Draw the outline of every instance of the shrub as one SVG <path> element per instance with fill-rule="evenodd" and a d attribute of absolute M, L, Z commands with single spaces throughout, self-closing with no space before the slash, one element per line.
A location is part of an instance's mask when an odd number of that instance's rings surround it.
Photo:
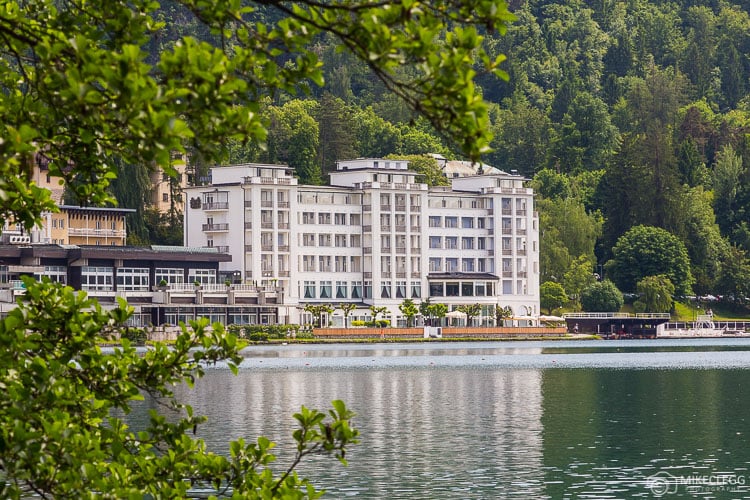
<path fill-rule="evenodd" d="M 139 345 L 145 345 L 147 338 L 147 334 L 145 330 L 140 328 L 127 328 L 121 333 L 121 338 L 129 340 L 132 344 Z"/>
<path fill-rule="evenodd" d="M 365 326 L 366 322 L 363 320 L 355 320 L 351 321 L 351 326 L 354 327 L 360 327 Z"/>

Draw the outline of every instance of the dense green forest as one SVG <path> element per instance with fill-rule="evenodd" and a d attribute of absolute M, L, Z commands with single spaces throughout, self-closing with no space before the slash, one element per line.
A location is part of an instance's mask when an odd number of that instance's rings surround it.
<path fill-rule="evenodd" d="M 502 66 L 509 80 L 481 74 L 479 91 L 490 104 L 491 152 L 482 157 L 484 162 L 506 171 L 515 170 L 533 180 L 541 222 L 541 280 L 559 282 L 576 295 L 593 271 L 613 279 L 624 292 L 635 292 L 635 282 L 619 275 L 612 250 L 629 229 L 639 226 L 662 228 L 682 243 L 689 258 L 689 269 L 676 288 L 685 293 L 722 294 L 742 303 L 750 293 L 750 170 L 750 2 L 570 0 L 510 2 L 516 18 L 505 35 L 487 34 L 483 42 L 489 54 L 508 56 Z M 324 184 L 337 159 L 435 153 L 458 159 L 458 148 L 394 96 L 386 84 L 361 61 L 326 37 L 319 37 L 313 49 L 322 62 L 325 84 L 294 92 L 261 95 L 259 111 L 270 125 L 265 148 L 253 141 L 225 143 L 227 162 L 281 162 L 294 167 L 302 182 Z M 168 1 L 162 7 L 167 26 L 155 51 L 186 33 L 210 41 L 211 35 Z M 280 16 L 270 7 L 253 16 Z M 400 71 L 407 80 L 413 68 L 404 65 Z"/>

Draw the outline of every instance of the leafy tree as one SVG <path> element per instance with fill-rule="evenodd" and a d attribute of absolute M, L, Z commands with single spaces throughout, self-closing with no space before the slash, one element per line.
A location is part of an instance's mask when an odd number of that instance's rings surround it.
<path fill-rule="evenodd" d="M 441 170 L 436 159 L 431 156 L 423 154 L 424 155 L 389 155 L 386 157 L 392 159 L 407 160 L 409 163 L 409 170 L 419 173 L 421 177 L 417 178 L 429 186 L 434 186 L 449 185 L 450 183 Z"/>
<path fill-rule="evenodd" d="M 474 317 L 478 316 L 481 312 L 481 304 L 463 304 L 456 307 L 457 310 L 466 314 L 466 322 L 467 326 L 472 326 L 472 321 Z"/>
<path fill-rule="evenodd" d="M 568 297 L 564 287 L 560 284 L 552 281 L 548 281 L 541 284 L 540 289 L 540 303 L 541 307 L 547 309 L 548 314 L 552 314 L 553 309 L 559 308 L 568 301 Z"/>
<path fill-rule="evenodd" d="M 721 269 L 716 285 L 715 292 L 725 295 L 725 299 L 738 305 L 747 306 L 750 299 L 750 263 L 747 257 L 747 252 L 736 246 L 730 246 L 726 259 L 721 264 L 720 269 Z"/>
<path fill-rule="evenodd" d="M 314 319 L 315 326 L 320 327 L 322 326 L 323 315 L 326 315 L 326 319 L 335 310 L 331 304 L 309 304 L 304 305 L 304 310 L 312 315 Z"/>
<path fill-rule="evenodd" d="M 0 380 L 5 394 L 0 403 L 0 435 L 4 444 L 0 452 L 0 497 L 21 498 L 42 495 L 49 498 L 90 498 L 95 491 L 109 498 L 186 498 L 192 486 L 228 491 L 240 497 L 299 498 L 313 492 L 311 483 L 293 472 L 298 461 L 311 454 L 333 454 L 343 461 L 347 447 L 356 442 L 358 432 L 349 425 L 352 414 L 341 401 L 334 401 L 328 420 L 324 414 L 304 407 L 295 417 L 301 429 L 295 433 L 296 451 L 288 470 L 275 474 L 268 468 L 275 458 L 270 452 L 272 445 L 265 437 L 250 444 L 241 439 L 231 443 L 225 455 L 207 452 L 204 441 L 193 437 L 196 427 L 204 423 L 206 418 L 194 415 L 190 407 L 177 402 L 172 391 L 174 386 L 186 383 L 190 386 L 203 375 L 206 366 L 224 359 L 235 373 L 240 360 L 236 338 L 215 322 L 209 330 L 206 318 L 194 322 L 179 335 L 173 345 L 158 343 L 144 353 L 136 350 L 126 339 L 133 331 L 122 326 L 133 310 L 122 301 L 114 310 L 105 310 L 95 301 L 63 285 L 25 279 L 26 298 L 0 322 Z M 142 399 L 144 394 L 161 399 L 160 403 L 171 410 L 169 420 L 153 411 L 142 429 L 131 431 L 119 415 L 130 413 L 132 401 Z M 110 353 L 104 354 L 97 344 L 120 336 L 122 346 Z"/>
<path fill-rule="evenodd" d="M 565 199 L 571 196 L 571 192 L 570 179 L 565 175 L 550 169 L 543 169 L 536 174 L 531 184 L 534 188 L 535 192 L 544 198 L 549 199 Z"/>
<path fill-rule="evenodd" d="M 382 314 L 384 315 L 388 312 L 388 308 L 384 306 L 379 306 L 371 305 L 369 308 L 371 312 L 374 321 L 377 321 L 378 316 Z"/>
<path fill-rule="evenodd" d="M 561 126 L 552 142 L 550 153 L 553 163 L 557 162 L 568 172 L 578 172 L 584 170 L 596 170 L 605 167 L 618 147 L 618 130 L 612 123 L 606 104 L 600 99 L 586 92 L 579 92 L 575 96 L 563 118 Z"/>
<path fill-rule="evenodd" d="M 635 312 L 669 312 L 673 306 L 673 296 L 675 292 L 675 287 L 666 275 L 658 275 L 654 276 L 647 276 L 640 280 L 637 285 L 637 291 L 640 297 L 634 304 Z"/>
<path fill-rule="evenodd" d="M 317 111 L 317 119 L 319 126 L 319 146 L 317 162 L 322 168 L 324 174 L 334 171 L 337 160 L 354 158 L 358 156 L 355 149 L 356 143 L 354 132 L 354 125 L 351 114 L 347 106 L 341 99 L 334 97 L 328 93 L 324 93 Z"/>
<path fill-rule="evenodd" d="M 403 315 L 407 318 L 407 326 L 414 326 L 414 318 L 419 313 L 419 309 L 412 299 L 406 299 L 399 305 L 399 309 Z"/>
<path fill-rule="evenodd" d="M 320 133 L 318 124 L 313 116 L 317 107 L 313 101 L 292 100 L 279 107 L 273 106 L 268 109 L 270 119 L 267 152 L 264 156 L 265 161 L 272 163 L 284 163 L 293 167 L 300 183 L 315 185 L 323 184 L 321 168 L 317 157 L 320 145 L 319 140 Z"/>
<path fill-rule="evenodd" d="M 744 204 L 742 203 L 743 179 L 747 169 L 743 166 L 743 158 L 730 146 L 724 146 L 717 156 L 717 160 L 714 169 L 713 183 L 714 187 L 714 208 L 719 226 L 724 234 L 732 235 L 733 231 L 742 220 L 742 215 L 744 211 Z"/>
<path fill-rule="evenodd" d="M 143 222 L 147 232 L 147 239 L 141 243 L 148 244 L 173 245 L 178 246 L 183 244 L 183 234 L 184 230 L 182 220 L 175 217 L 167 213 L 161 213 L 156 207 L 148 207 L 143 210 Z M 133 243 L 130 234 L 128 234 L 129 243 Z"/>
<path fill-rule="evenodd" d="M 581 292 L 595 281 L 595 277 L 593 273 L 593 265 L 587 256 L 581 255 L 571 263 L 569 268 L 564 275 L 564 280 L 565 290 L 572 296 L 575 303 L 579 304 Z"/>
<path fill-rule="evenodd" d="M 353 303 L 339 303 L 339 307 L 342 311 L 344 315 L 344 326 L 347 327 L 349 326 L 348 319 L 349 315 L 357 308 L 357 305 Z"/>
<path fill-rule="evenodd" d="M 616 312 L 620 310 L 624 303 L 623 295 L 612 281 L 608 280 L 602 280 L 594 283 L 584 289 L 581 295 L 581 302 L 582 310 L 588 312 Z"/>
<path fill-rule="evenodd" d="M 495 319 L 498 326 L 502 325 L 504 320 L 511 318 L 513 316 L 513 312 L 510 306 L 500 306 L 499 304 L 495 306 Z"/>
<path fill-rule="evenodd" d="M 377 115 L 370 106 L 362 110 L 357 110 L 354 114 L 353 120 L 355 125 L 355 129 L 356 147 L 358 155 L 365 157 L 377 158 L 387 156 L 400 148 L 401 132 L 397 126 Z"/>
<path fill-rule="evenodd" d="M 543 167 L 549 146 L 552 124 L 548 116 L 541 110 L 531 105 L 526 98 L 514 98 L 509 108 L 498 110 L 497 116 L 493 121 L 493 127 L 494 139 L 492 144 L 494 151 L 488 155 L 488 162 L 501 167 L 506 171 L 516 170 L 522 175 L 532 176 Z"/>
<path fill-rule="evenodd" d="M 606 273 L 620 289 L 627 291 L 635 291 L 637 282 L 648 276 L 666 275 L 673 284 L 678 294 L 685 295 L 689 293 L 693 280 L 690 269 L 690 263 L 685 246 L 680 240 L 670 233 L 660 228 L 645 226 L 637 226 L 632 228 L 619 239 L 613 250 L 613 258 L 606 265 Z"/>
<path fill-rule="evenodd" d="M 433 303 L 428 306 L 428 314 L 430 318 L 436 318 L 441 319 L 445 317 L 448 311 L 447 305 L 442 303 Z"/>

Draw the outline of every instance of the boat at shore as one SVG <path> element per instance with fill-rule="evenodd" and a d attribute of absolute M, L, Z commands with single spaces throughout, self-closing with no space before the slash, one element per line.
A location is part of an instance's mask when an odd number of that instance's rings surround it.
<path fill-rule="evenodd" d="M 713 314 L 707 314 L 705 315 L 698 315 L 695 321 L 691 323 L 664 323 L 657 325 L 656 332 L 656 338 L 706 338 L 729 337 L 750 337 L 750 333 L 746 332 L 743 328 L 738 328 L 730 323 L 717 324 L 713 319 Z"/>

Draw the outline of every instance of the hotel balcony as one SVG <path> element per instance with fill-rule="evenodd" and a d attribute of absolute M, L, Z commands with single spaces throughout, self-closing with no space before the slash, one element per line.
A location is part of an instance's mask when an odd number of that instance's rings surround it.
<path fill-rule="evenodd" d="M 78 228 L 70 227 L 67 232 L 71 236 L 96 237 L 124 238 L 126 235 L 126 231 L 117 229 L 106 229 L 84 228 Z"/>
<path fill-rule="evenodd" d="M 229 206 L 229 202 L 207 202 L 202 204 L 203 210 L 207 211 L 228 210 Z"/>
<path fill-rule="evenodd" d="M 229 230 L 228 223 L 215 223 L 213 224 L 203 224 L 201 229 L 205 232 L 220 232 Z"/>

